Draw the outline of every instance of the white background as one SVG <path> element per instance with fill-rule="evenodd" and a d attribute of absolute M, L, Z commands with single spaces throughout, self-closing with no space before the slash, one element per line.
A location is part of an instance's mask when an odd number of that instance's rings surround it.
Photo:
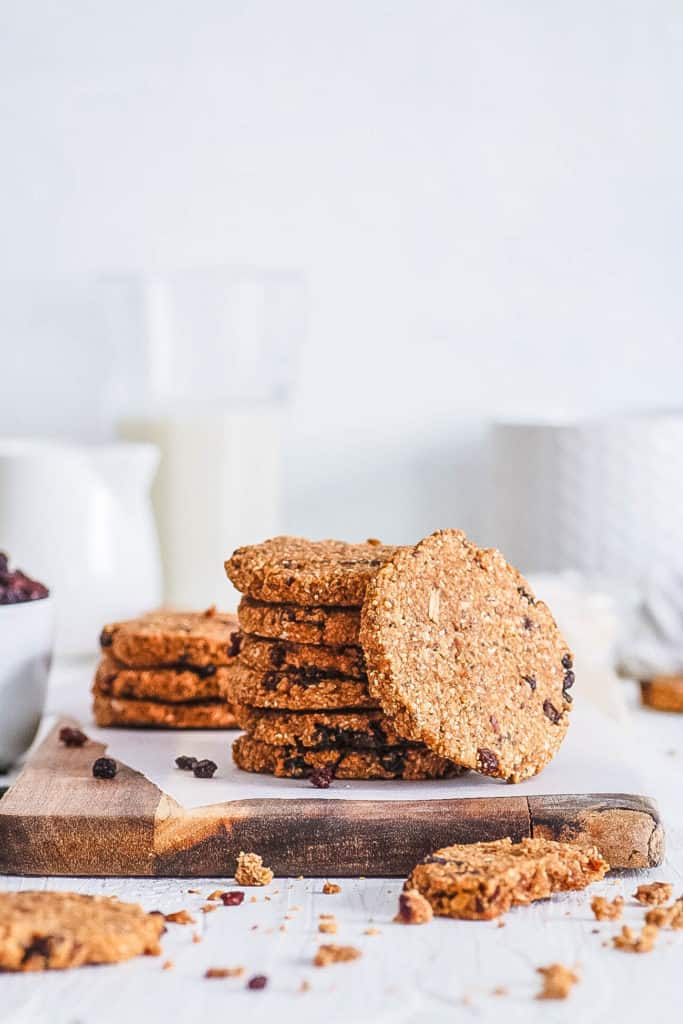
<path fill-rule="evenodd" d="M 597 408 L 678 404 L 683 366 L 681 303 L 683 141 L 680 130 L 683 8 L 676 0 L 516 0 L 392 0 L 254 0 L 119 0 L 115 2 L 3 0 L 0 10 L 0 277 L 22 278 L 108 270 L 159 269 L 216 263 L 303 268 L 311 286 L 310 324 L 287 435 L 287 530 L 301 533 L 410 539 L 452 522 L 482 538 L 481 439 L 487 416 L 581 405 Z M 71 364 L 75 382 L 98 354 L 65 341 L 57 354 L 19 351 L 3 336 L 2 430 L 32 422 L 26 396 L 40 394 L 44 425 L 83 429 L 78 403 L 52 389 L 54 363 Z"/>

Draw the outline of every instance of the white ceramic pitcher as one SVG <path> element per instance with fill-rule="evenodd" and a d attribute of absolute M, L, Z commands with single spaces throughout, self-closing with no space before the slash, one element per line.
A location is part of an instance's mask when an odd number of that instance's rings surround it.
<path fill-rule="evenodd" d="M 149 492 L 160 457 L 154 444 L 116 444 L 96 446 L 81 446 L 49 441 L 0 439 L 0 549 L 7 552 L 13 564 L 48 585 L 55 602 L 57 619 L 57 654 L 72 656 L 94 652 L 103 623 L 136 615 L 158 605 L 161 600 L 161 576 L 159 552 Z"/>

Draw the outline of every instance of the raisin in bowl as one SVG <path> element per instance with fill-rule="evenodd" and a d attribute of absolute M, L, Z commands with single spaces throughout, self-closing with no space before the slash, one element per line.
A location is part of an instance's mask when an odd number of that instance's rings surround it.
<path fill-rule="evenodd" d="M 53 602 L 46 587 L 19 569 L 10 567 L 8 556 L 0 551 L 0 708 L 0 773 L 7 771 L 31 745 L 39 726 L 44 707 L 48 678 L 52 657 L 54 633 L 54 615 Z"/>

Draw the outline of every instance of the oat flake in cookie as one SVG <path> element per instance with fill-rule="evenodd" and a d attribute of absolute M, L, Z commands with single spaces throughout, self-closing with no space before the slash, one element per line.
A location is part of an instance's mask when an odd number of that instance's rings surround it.
<path fill-rule="evenodd" d="M 572 657 L 546 605 L 536 600 L 526 580 L 495 550 L 479 550 L 461 531 L 441 530 L 410 549 L 400 549 L 369 583 L 361 620 L 361 642 L 365 655 L 370 691 L 407 739 L 423 742 L 436 753 L 479 772 L 513 782 L 535 775 L 554 757 L 567 731 L 573 681 Z"/>
<path fill-rule="evenodd" d="M 362 604 L 368 582 L 397 549 L 372 540 L 358 545 L 334 540 L 311 541 L 303 538 L 280 536 L 257 545 L 239 548 L 225 564 L 227 575 L 238 590 L 257 601 L 307 605 L 358 606 Z"/>

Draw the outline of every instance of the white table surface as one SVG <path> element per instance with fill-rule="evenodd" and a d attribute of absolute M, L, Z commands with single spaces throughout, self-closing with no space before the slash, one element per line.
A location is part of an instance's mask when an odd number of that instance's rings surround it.
<path fill-rule="evenodd" d="M 680 978 L 683 971 L 683 932 L 662 932 L 654 952 L 634 956 L 602 945 L 622 924 L 594 922 L 589 906 L 592 893 L 630 896 L 639 880 L 672 880 L 675 896 L 683 894 L 683 810 L 680 795 L 683 778 L 683 717 L 637 709 L 634 688 L 629 691 L 633 729 L 627 741 L 642 762 L 650 795 L 658 799 L 667 832 L 668 853 L 664 866 L 652 872 L 628 872 L 593 887 L 589 894 L 566 894 L 508 913 L 503 922 L 461 922 L 441 919 L 424 926 L 407 927 L 392 922 L 402 879 L 340 879 L 341 894 L 324 896 L 321 879 L 277 879 L 267 888 L 247 890 L 244 904 L 205 915 L 198 911 L 204 899 L 187 891 L 196 888 L 205 896 L 214 889 L 234 886 L 233 880 L 0 878 L 0 890 L 45 888 L 115 896 L 166 912 L 186 908 L 196 916 L 197 926 L 168 925 L 161 958 L 143 957 L 125 964 L 34 975 L 0 975 L 0 1019 L 6 1024 L 43 1020 L 52 1024 L 127 1024 L 199 1020 L 206 1022 L 247 1019 L 250 1023 L 311 1024 L 321 1021 L 391 1021 L 397 1024 L 437 1024 L 456 1021 L 638 1021 L 670 1017 L 680 1003 Z M 577 966 L 582 979 L 565 1002 L 535 1001 L 539 984 L 536 967 L 556 961 Z M 359 961 L 318 970 L 311 962 L 319 941 L 353 944 L 363 952 Z M 205 980 L 205 968 L 244 965 L 244 978 Z M 339 926 L 336 937 L 317 934 L 319 913 L 335 913 Z M 51 695 L 51 710 L 58 713 L 71 703 L 63 685 Z M 269 984 L 264 991 L 247 991 L 245 981 L 254 974 L 266 974 Z M 623 921 L 642 924 L 643 909 L 630 900 Z M 369 926 L 380 929 L 379 935 L 363 934 Z M 166 959 L 174 961 L 172 970 L 161 969 Z M 203 937 L 199 944 L 191 940 L 195 930 Z M 304 979 L 311 987 L 300 992 Z"/>

